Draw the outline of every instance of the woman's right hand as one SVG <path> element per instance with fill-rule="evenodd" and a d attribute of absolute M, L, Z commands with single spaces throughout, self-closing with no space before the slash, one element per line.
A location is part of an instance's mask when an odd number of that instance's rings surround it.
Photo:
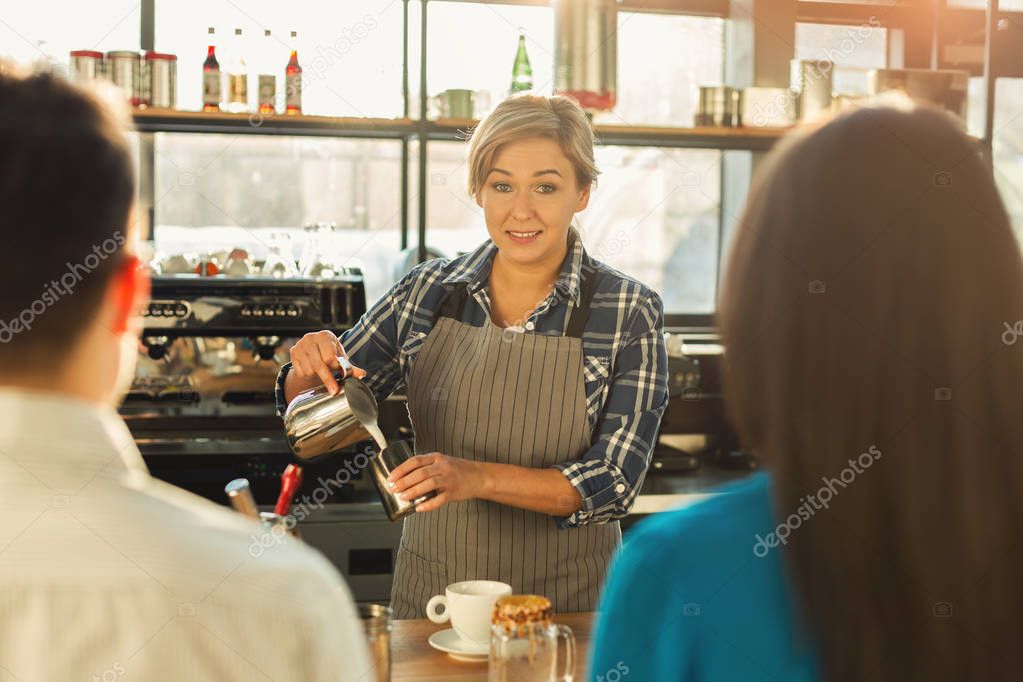
<path fill-rule="evenodd" d="M 348 356 L 335 333 L 325 330 L 305 334 L 290 350 L 292 366 L 288 379 L 294 378 L 306 387 L 312 386 L 317 377 L 333 396 L 339 391 L 338 381 L 333 376 L 334 372 L 342 369 L 337 356 Z M 353 365 L 352 368 L 354 376 L 361 379 L 366 376 L 366 371 Z"/>

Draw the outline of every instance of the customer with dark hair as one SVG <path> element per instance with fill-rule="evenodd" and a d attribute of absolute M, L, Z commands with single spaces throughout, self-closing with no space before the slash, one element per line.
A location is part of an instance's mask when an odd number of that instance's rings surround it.
<path fill-rule="evenodd" d="M 0 678 L 21 680 L 126 679 L 150 680 L 369 679 L 373 672 L 349 592 L 327 560 L 291 541 L 253 553 L 262 529 L 226 509 L 151 478 L 128 431 L 114 410 L 133 373 L 140 328 L 137 313 L 148 297 L 149 282 L 135 254 L 133 160 L 123 131 L 128 119 L 93 95 L 49 74 L 24 75 L 0 61 L 0 461 Z"/>
<path fill-rule="evenodd" d="M 596 680 L 621 661 L 637 680 L 1008 680 L 1023 676 L 1023 589 L 1019 577 L 1023 572 L 1023 423 L 1019 416 L 1023 362 L 1014 323 L 1023 317 L 1023 266 L 1016 238 L 979 149 L 945 113 L 906 104 L 866 107 L 787 140 L 774 152 L 750 194 L 728 265 L 719 312 L 726 353 L 726 399 L 743 442 L 762 457 L 769 474 L 757 474 L 703 503 L 655 517 L 629 534 L 604 592 L 591 669 Z"/>

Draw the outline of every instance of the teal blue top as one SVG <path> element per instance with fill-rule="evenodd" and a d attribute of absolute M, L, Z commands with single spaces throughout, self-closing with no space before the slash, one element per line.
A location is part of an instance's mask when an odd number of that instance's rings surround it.
<path fill-rule="evenodd" d="M 723 494 L 684 508 L 657 514 L 632 528 L 612 564 L 601 600 L 591 650 L 590 679 L 597 682 L 641 681 L 742 682 L 765 680 L 784 682 L 815 682 L 818 678 L 814 653 L 796 634 L 797 606 L 783 572 L 781 546 L 756 545 L 776 529 L 770 502 L 769 477 L 764 473 L 758 473 L 717 490 Z"/>

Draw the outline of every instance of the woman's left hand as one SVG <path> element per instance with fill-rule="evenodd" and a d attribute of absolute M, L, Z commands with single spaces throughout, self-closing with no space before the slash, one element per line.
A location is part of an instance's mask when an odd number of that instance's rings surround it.
<path fill-rule="evenodd" d="M 394 469 L 388 479 L 393 491 L 403 495 L 407 500 L 413 500 L 433 490 L 437 490 L 437 496 L 425 501 L 417 506 L 417 512 L 436 510 L 448 503 L 478 497 L 483 485 L 483 471 L 480 463 L 434 452 L 412 457 Z"/>

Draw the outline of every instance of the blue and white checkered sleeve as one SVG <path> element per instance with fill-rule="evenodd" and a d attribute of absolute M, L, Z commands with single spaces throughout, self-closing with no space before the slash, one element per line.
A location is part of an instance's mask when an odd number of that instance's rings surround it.
<path fill-rule="evenodd" d="M 663 337 L 663 304 L 657 295 L 650 292 L 638 307 L 629 325 L 628 339 L 616 354 L 614 376 L 598 427 L 598 435 L 593 445 L 578 460 L 555 465 L 582 496 L 582 508 L 570 516 L 558 519 L 559 527 L 565 528 L 594 523 L 603 523 L 626 516 L 633 504 L 645 477 L 661 419 L 667 405 L 667 357 Z"/>

